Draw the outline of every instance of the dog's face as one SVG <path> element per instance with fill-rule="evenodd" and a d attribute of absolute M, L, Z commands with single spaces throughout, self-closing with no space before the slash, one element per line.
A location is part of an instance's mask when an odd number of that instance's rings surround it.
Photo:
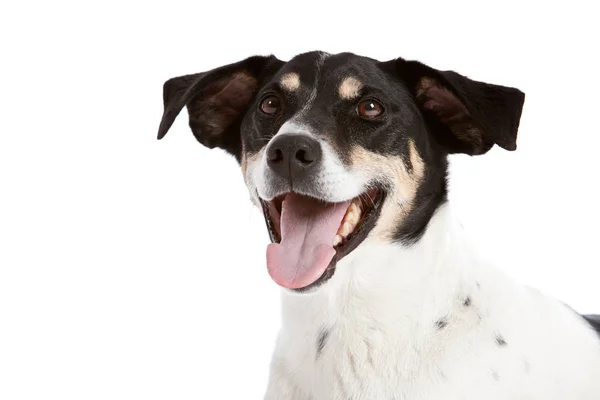
<path fill-rule="evenodd" d="M 219 147 L 234 155 L 239 163 L 252 199 L 263 211 L 272 243 L 267 248 L 267 266 L 272 279 L 282 287 L 300 291 L 319 286 L 333 276 L 336 263 L 366 240 L 390 241 L 408 245 L 419 239 L 433 213 L 446 199 L 447 156 L 452 153 L 485 154 L 494 144 L 513 151 L 525 95 L 517 89 L 474 81 L 451 71 L 438 71 L 418 62 L 399 59 L 383 62 L 347 53 L 335 55 L 313 52 L 300 55 L 287 62 L 271 57 L 256 56 L 206 72 L 169 79 L 164 86 L 164 113 L 159 130 L 159 139 L 164 136 L 183 107 L 187 106 L 192 131 L 199 142 L 210 148 Z"/>

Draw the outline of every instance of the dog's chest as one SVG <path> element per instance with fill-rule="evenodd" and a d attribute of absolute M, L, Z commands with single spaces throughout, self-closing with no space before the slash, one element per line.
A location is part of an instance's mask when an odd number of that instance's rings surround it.
<path fill-rule="evenodd" d="M 458 376 L 461 372 L 452 360 L 469 358 L 467 349 L 461 349 L 462 344 L 455 341 L 458 337 L 465 338 L 465 331 L 469 331 L 472 324 L 479 323 L 476 314 L 466 316 L 460 320 L 445 320 L 426 308 L 415 308 L 415 315 L 409 316 L 389 306 L 364 308 L 357 304 L 352 306 L 333 316 L 322 307 L 317 309 L 305 308 L 304 323 L 293 324 L 283 331 L 279 348 L 284 349 L 286 361 L 290 371 L 294 371 L 294 379 L 299 387 L 306 388 L 311 395 L 311 400 L 330 399 L 398 399 L 425 399 L 436 398 L 435 393 L 444 390 L 447 394 L 449 382 L 459 382 Z M 481 367 L 478 373 L 484 381 L 485 370 Z M 477 339 L 472 337 L 471 344 Z"/>
<path fill-rule="evenodd" d="M 573 371 L 565 365 L 584 364 L 582 359 L 567 351 L 559 353 L 556 348 L 551 359 L 547 353 L 553 342 L 543 330 L 531 331 L 530 327 L 547 325 L 543 319 L 532 325 L 526 321 L 539 317 L 516 306 L 523 303 L 523 299 L 513 302 L 508 295 L 497 304 L 479 293 L 476 285 L 466 289 L 470 295 L 468 302 L 463 296 L 463 288 L 436 304 L 422 307 L 401 307 L 410 304 L 410 298 L 393 301 L 394 306 L 386 305 L 380 301 L 355 303 L 332 314 L 328 306 L 313 307 L 309 304 L 302 308 L 287 309 L 294 317 L 282 332 L 279 348 L 296 386 L 302 388 L 309 397 L 300 400 L 352 399 L 385 400 L 482 399 L 561 399 L 574 392 L 570 391 L 581 377 L 590 376 L 588 371 Z M 587 393 L 581 394 L 580 399 L 591 399 Z M 560 376 L 562 380 L 548 379 Z"/>
<path fill-rule="evenodd" d="M 490 335 L 478 331 L 464 332 L 453 332 L 450 326 L 446 339 L 435 338 L 413 326 L 409 331 L 415 332 L 415 336 L 410 338 L 399 331 L 384 331 L 375 326 L 352 327 L 339 324 L 324 335 L 316 329 L 311 336 L 317 338 L 311 347 L 305 339 L 305 346 L 299 349 L 298 363 L 290 365 L 297 371 L 297 383 L 311 393 L 310 400 L 342 399 L 363 400 L 425 400 L 450 399 L 477 400 L 484 398 L 491 400 L 512 399 L 548 399 L 556 397 L 539 397 L 542 392 L 552 396 L 543 388 L 554 385 L 541 378 L 534 369 L 544 369 L 539 359 L 532 359 L 520 349 L 508 347 L 502 349 L 496 342 L 484 340 Z M 455 340 L 459 334 L 462 340 Z"/>
<path fill-rule="evenodd" d="M 413 342 L 410 347 L 403 346 L 402 351 L 398 348 L 393 336 L 376 326 L 351 327 L 339 324 L 328 332 L 323 348 L 316 347 L 314 363 L 304 366 L 313 380 L 313 399 L 383 399 L 400 398 L 410 392 L 417 376 L 431 387 L 431 374 L 418 364 L 421 351 L 418 344 Z"/>
<path fill-rule="evenodd" d="M 445 398 L 458 398 L 479 392 L 489 392 L 490 387 L 496 386 L 500 389 L 499 375 L 509 369 L 506 361 L 490 352 L 484 353 L 485 344 L 476 337 L 470 336 L 469 344 L 454 341 L 454 333 L 448 330 L 446 339 L 435 338 L 433 330 L 425 329 L 415 324 L 404 329 L 383 329 L 379 326 L 366 324 L 360 327 L 340 323 L 326 333 L 316 332 L 317 341 L 312 352 L 305 348 L 305 362 L 302 368 L 307 387 L 312 387 L 313 399 L 370 399 L 404 399 L 419 400 Z M 479 382 L 480 388 L 473 388 L 473 382 Z M 475 351 L 479 357 L 472 356 Z M 414 337 L 407 332 L 414 332 Z"/>

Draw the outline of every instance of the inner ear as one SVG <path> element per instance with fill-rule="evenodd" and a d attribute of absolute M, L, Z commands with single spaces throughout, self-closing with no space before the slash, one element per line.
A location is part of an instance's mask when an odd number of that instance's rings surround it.
<path fill-rule="evenodd" d="M 424 112 L 436 126 L 437 138 L 451 153 L 483 154 L 493 147 L 494 142 L 485 134 L 485 130 L 470 113 L 465 104 L 451 88 L 444 86 L 434 78 L 424 77 L 418 81 L 416 91 L 417 101 Z"/>
<path fill-rule="evenodd" d="M 209 84 L 203 91 L 196 94 L 188 104 L 190 127 L 200 142 L 210 148 L 220 146 L 223 139 L 223 135 L 236 119 L 244 113 L 253 96 L 254 92 L 258 85 L 257 79 L 244 72 L 237 72 L 230 76 L 222 78 Z"/>

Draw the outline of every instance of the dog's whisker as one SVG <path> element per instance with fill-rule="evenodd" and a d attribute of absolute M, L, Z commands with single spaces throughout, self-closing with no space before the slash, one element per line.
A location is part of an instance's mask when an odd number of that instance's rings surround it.
<path fill-rule="evenodd" d="M 359 195 L 359 198 L 365 203 L 371 202 L 370 203 L 370 206 L 374 206 L 375 204 L 375 202 L 368 192 L 366 192 Z M 368 202 L 367 201 L 368 199 Z"/>

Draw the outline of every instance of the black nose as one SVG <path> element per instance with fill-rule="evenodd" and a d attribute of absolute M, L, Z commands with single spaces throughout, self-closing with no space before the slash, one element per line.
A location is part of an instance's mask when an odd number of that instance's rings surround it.
<path fill-rule="evenodd" d="M 314 171 L 321 161 L 322 157 L 322 151 L 319 142 L 306 135 L 296 134 L 286 134 L 274 140 L 269 146 L 267 152 L 267 161 L 270 168 L 279 175 L 287 179 L 296 180 L 304 178 Z"/>

